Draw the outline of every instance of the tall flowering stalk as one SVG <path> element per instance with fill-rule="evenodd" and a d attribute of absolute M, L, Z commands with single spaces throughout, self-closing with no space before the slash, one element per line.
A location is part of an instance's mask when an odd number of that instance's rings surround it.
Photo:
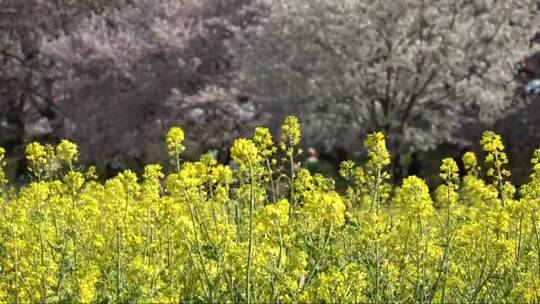
<path fill-rule="evenodd" d="M 272 203 L 277 203 L 276 192 L 276 187 L 273 175 L 274 173 L 272 166 L 276 164 L 276 160 L 272 158 L 276 151 L 277 150 L 275 146 L 271 135 L 269 129 L 260 127 L 256 127 L 254 136 L 253 140 L 256 145 L 260 155 L 261 155 L 264 160 L 267 172 L 267 177 L 268 181 L 269 179 L 272 198 Z"/>
<path fill-rule="evenodd" d="M 365 170 L 361 166 L 356 166 L 353 161 L 345 161 L 340 164 L 340 168 L 339 172 L 340 176 L 344 178 L 348 183 L 347 194 L 348 198 L 351 202 L 351 209 L 357 209 L 360 205 L 366 201 L 365 197 L 369 192 L 367 182 L 367 178 Z M 372 203 L 372 197 L 371 200 Z"/>
<path fill-rule="evenodd" d="M 390 155 L 386 147 L 384 136 L 381 132 L 376 132 L 368 135 L 364 141 L 364 147 L 367 152 L 368 161 L 365 165 L 367 184 L 369 190 L 370 200 L 370 206 L 369 208 L 370 218 L 374 223 L 375 232 L 369 234 L 369 239 L 373 244 L 373 248 L 369 250 L 370 253 L 365 260 L 373 264 L 368 266 L 373 282 L 373 286 L 371 296 L 377 301 L 383 301 L 382 293 L 383 287 L 383 275 L 382 270 L 384 258 L 384 254 L 382 246 L 381 230 L 385 230 L 386 223 L 382 222 L 382 217 L 379 216 L 381 206 L 381 202 L 387 194 L 387 187 L 383 184 L 389 177 L 388 173 L 384 171 L 385 167 L 390 164 Z"/>
<path fill-rule="evenodd" d="M 293 211 L 296 204 L 295 201 L 295 191 L 294 187 L 295 175 L 295 161 L 294 159 L 297 154 L 301 154 L 303 150 L 301 150 L 296 147 L 300 144 L 301 134 L 300 128 L 297 117 L 292 116 L 288 116 L 285 120 L 282 126 L 282 132 L 281 137 L 280 148 L 285 152 L 286 158 L 288 162 L 289 168 L 289 188 L 290 196 L 289 194 L 290 207 L 289 220 L 291 220 L 293 216 L 294 212 Z"/>
<path fill-rule="evenodd" d="M 252 141 L 244 139 L 235 140 L 235 142 L 231 150 L 232 159 L 240 165 L 241 170 L 247 170 L 249 176 L 250 184 L 249 220 L 248 251 L 246 270 L 246 291 L 247 303 L 251 303 L 252 299 L 252 284 L 251 280 L 252 276 L 253 248 L 253 230 L 254 210 L 256 202 L 255 188 L 257 175 L 255 173 L 260 171 L 260 167 L 261 158 L 258 150 L 256 146 Z"/>
<path fill-rule="evenodd" d="M 444 158 L 441 165 L 439 176 L 444 183 L 437 189 L 436 194 L 439 202 L 444 202 L 441 207 L 441 211 L 446 204 L 446 218 L 443 225 L 441 224 L 444 230 L 443 244 L 444 248 L 444 252 L 439 264 L 437 277 L 431 289 L 428 299 L 431 301 L 435 297 L 437 288 L 442 285 L 441 289 L 440 300 L 445 303 L 446 299 L 446 285 L 448 274 L 450 267 L 452 244 L 452 239 L 454 236 L 452 221 L 452 216 L 453 208 L 457 205 L 459 198 L 458 191 L 457 193 L 459 182 L 459 170 L 456 162 L 451 158 Z M 475 167 L 476 163 L 472 161 L 475 154 L 466 154 L 465 159 L 469 160 L 466 164 L 466 170 L 471 170 L 471 167 Z"/>
<path fill-rule="evenodd" d="M 399 275 L 404 277 L 400 280 L 405 284 L 406 288 L 412 292 L 412 297 L 415 302 L 423 303 L 428 302 L 432 280 L 429 270 L 433 261 L 437 259 L 439 252 L 433 252 L 434 242 L 434 230 L 430 223 L 430 219 L 435 216 L 435 210 L 430 195 L 428 187 L 423 180 L 415 176 L 410 176 L 403 181 L 403 185 L 396 191 L 395 206 L 398 212 L 397 221 L 397 233 L 408 236 L 407 245 L 399 246 L 401 248 L 409 248 L 400 254 L 406 256 L 410 260 L 407 264 L 403 258 L 400 262 L 402 268 L 407 269 Z M 399 244 L 403 240 L 395 240 Z"/>
<path fill-rule="evenodd" d="M 185 149 L 183 144 L 184 138 L 184 134 L 183 130 L 179 127 L 172 127 L 167 134 L 166 139 L 167 146 L 169 157 L 173 165 L 174 170 L 177 172 L 180 170 L 180 155 Z"/>
<path fill-rule="evenodd" d="M 485 131 L 480 142 L 483 149 L 487 154 L 484 161 L 488 166 L 487 175 L 493 178 L 495 184 L 498 190 L 501 201 L 504 207 L 506 198 L 505 187 L 504 178 L 510 176 L 510 172 L 502 167 L 508 163 L 508 159 L 506 154 L 504 151 L 505 148 L 503 144 L 501 136 L 491 131 Z"/>
<path fill-rule="evenodd" d="M 367 136 L 364 142 L 364 146 L 368 153 L 368 161 L 366 164 L 366 168 L 370 177 L 369 185 L 372 199 L 371 198 L 370 213 L 374 209 L 376 214 L 379 213 L 381 197 L 381 187 L 383 182 L 389 178 L 388 173 L 382 170 L 390 164 L 390 155 L 386 147 L 384 136 L 380 131 Z"/>

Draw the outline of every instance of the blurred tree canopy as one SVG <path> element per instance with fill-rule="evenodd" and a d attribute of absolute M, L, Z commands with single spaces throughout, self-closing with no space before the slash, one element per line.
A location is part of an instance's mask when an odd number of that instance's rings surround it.
<path fill-rule="evenodd" d="M 191 137 L 203 144 L 203 149 L 228 144 L 244 130 L 250 128 L 250 123 L 256 115 L 255 108 L 229 84 L 235 75 L 231 68 L 231 55 L 223 41 L 232 37 L 234 29 L 245 27 L 258 12 L 251 9 L 249 0 L 186 0 L 180 1 L 160 0 L 90 1 L 13 1 L 2 6 L 0 13 L 10 18 L 2 19 L 3 30 L 1 59 L 8 64 L 1 67 L 3 137 L 9 133 L 22 142 L 37 138 L 66 137 L 82 143 L 83 154 L 94 155 L 95 160 L 101 161 L 121 152 L 132 151 L 136 157 L 153 158 L 152 143 L 161 143 L 164 132 L 174 123 L 189 127 Z"/>
<path fill-rule="evenodd" d="M 538 29 L 540 19 L 534 3 L 528 0 L 503 1 L 437 0 L 370 1 L 356 0 L 331 1 L 319 0 L 261 0 L 268 8 L 268 13 L 241 35 L 243 39 L 236 45 L 236 56 L 245 88 L 256 101 L 271 107 L 285 108 L 300 115 L 312 137 L 329 139 L 329 146 L 343 140 L 342 135 L 351 130 L 356 134 L 382 130 L 387 134 L 394 150 L 432 148 L 443 142 L 457 142 L 460 138 L 456 132 L 462 124 L 475 120 L 493 122 L 511 108 L 516 86 L 514 79 L 516 61 L 533 52 L 529 41 Z"/>
<path fill-rule="evenodd" d="M 284 114 L 294 113 L 301 117 L 309 142 L 331 147 L 340 144 L 345 133 L 360 139 L 367 132 L 381 130 L 388 134 L 391 147 L 396 151 L 427 149 L 444 142 L 460 142 L 459 126 L 473 121 L 492 122 L 510 112 L 516 89 L 514 63 L 537 49 L 529 40 L 538 30 L 539 18 L 535 3 L 528 0 L 501 1 L 491 0 L 406 0 L 400 1 L 322 0 L 32 0 L 0 0 L 0 144 L 13 150 L 32 139 L 56 140 L 64 136 L 80 143 L 82 155 L 92 155 L 92 161 L 100 162 L 127 151 L 146 162 L 159 158 L 162 136 L 171 125 L 179 124 L 189 130 L 188 137 L 200 144 L 200 150 L 227 147 L 236 136 L 244 135 L 255 124 L 279 122 Z"/>
<path fill-rule="evenodd" d="M 126 2 L 122 0 L 113 2 L 102 0 L 82 0 L 78 1 L 56 0 L 47 1 L 33 0 L 20 1 L 16 0 L 3 0 L 0 4 L 0 85 L 0 127 L 1 145 L 15 146 L 23 144 L 31 138 L 47 136 L 59 131 L 61 124 L 59 117 L 60 108 L 56 83 L 60 76 L 53 60 L 43 52 L 43 45 L 47 42 L 58 38 L 61 34 L 72 30 L 80 20 L 109 8 L 121 5 Z"/>

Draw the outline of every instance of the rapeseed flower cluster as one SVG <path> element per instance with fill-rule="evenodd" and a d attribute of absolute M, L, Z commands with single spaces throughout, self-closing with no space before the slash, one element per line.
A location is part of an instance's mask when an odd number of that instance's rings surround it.
<path fill-rule="evenodd" d="M 70 164 L 74 161 L 76 161 L 76 158 L 78 153 L 77 146 L 73 143 L 69 141 L 65 140 L 62 140 L 56 148 L 56 153 L 58 160 L 65 163 Z"/>
<path fill-rule="evenodd" d="M 500 191 L 502 191 L 503 183 L 504 178 L 510 175 L 509 171 L 503 168 L 504 165 L 508 164 L 508 159 L 504 151 L 504 147 L 501 136 L 496 134 L 491 131 L 485 131 L 480 142 L 481 146 L 487 153 L 485 158 L 485 162 L 489 167 L 487 171 L 487 176 L 493 177 L 494 181 L 498 186 Z"/>
<path fill-rule="evenodd" d="M 460 172 L 454 159 L 443 159 L 440 168 L 440 185 L 432 192 L 421 178 L 412 175 L 396 185 L 390 184 L 387 170 L 391 159 L 382 133 L 369 134 L 364 142 L 367 162 L 344 161 L 338 170 L 346 185 L 343 190 L 336 188 L 334 180 L 303 168 L 299 162 L 301 134 L 298 120 L 291 116 L 286 119 L 277 144 L 267 128 L 257 128 L 252 139 L 237 139 L 231 150 L 234 166 L 219 164 L 209 155 L 203 155 L 198 161 L 182 162 L 184 131 L 172 127 L 165 140 L 172 166 L 169 173 L 157 164 L 147 165 L 141 177 L 130 171 L 125 171 L 103 183 L 98 182 L 94 168 L 85 169 L 79 162 L 77 145 L 63 140 L 56 147 L 34 143 L 28 145 L 26 152 L 33 178 L 31 183 L 18 189 L 10 185 L 4 174 L 4 150 L 0 148 L 0 302 L 19 303 L 71 302 L 92 303 L 115 302 L 302 303 L 426 302 L 452 303 L 491 302 L 540 303 L 540 149 L 533 154 L 531 180 L 518 189 L 505 179 L 509 174 L 505 168 L 508 162 L 501 137 L 486 131 L 481 142 L 485 157 L 482 165 L 471 151 L 463 156 L 464 172 Z"/>
<path fill-rule="evenodd" d="M 237 139 L 234 143 L 231 149 L 231 154 L 233 161 L 237 163 L 244 168 L 253 167 L 254 164 L 260 162 L 259 152 L 256 145 L 252 140 L 244 139 Z"/>
<path fill-rule="evenodd" d="M 468 151 L 462 156 L 462 161 L 464 166 L 464 170 L 468 173 L 466 174 L 476 176 L 478 175 L 478 165 L 476 156 L 474 152 Z"/>
<path fill-rule="evenodd" d="M 167 134 L 166 141 L 168 153 L 170 160 L 176 171 L 180 170 L 180 155 L 185 149 L 183 143 L 185 135 L 183 130 L 179 127 L 172 127 Z"/>

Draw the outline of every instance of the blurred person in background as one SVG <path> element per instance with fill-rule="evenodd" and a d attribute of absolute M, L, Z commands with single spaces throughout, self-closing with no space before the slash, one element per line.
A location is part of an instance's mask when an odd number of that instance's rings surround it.
<path fill-rule="evenodd" d="M 314 148 L 310 147 L 307 151 L 307 157 L 305 163 L 306 168 L 312 173 L 320 172 L 319 171 L 320 165 L 319 158 L 318 154 Z"/>

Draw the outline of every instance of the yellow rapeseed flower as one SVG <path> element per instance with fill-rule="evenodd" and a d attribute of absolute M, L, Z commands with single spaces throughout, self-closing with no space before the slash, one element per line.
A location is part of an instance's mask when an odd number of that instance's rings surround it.
<path fill-rule="evenodd" d="M 301 137 L 300 124 L 299 126 L 298 119 L 294 116 L 287 116 L 282 126 L 282 130 L 281 141 L 291 146 L 294 146 L 299 144 Z"/>
<path fill-rule="evenodd" d="M 31 162 L 37 164 L 43 164 L 43 165 L 47 163 L 47 154 L 46 150 L 44 146 L 37 142 L 33 142 L 29 144 L 28 144 L 25 151 L 26 153 L 26 159 Z"/>
<path fill-rule="evenodd" d="M 67 140 L 62 140 L 58 146 L 56 148 L 56 153 L 58 160 L 59 160 L 66 163 L 70 163 L 76 159 L 78 152 L 77 145 Z"/>
<path fill-rule="evenodd" d="M 185 150 L 185 148 L 182 143 L 183 143 L 184 139 L 184 134 L 183 130 L 179 127 L 172 127 L 167 134 L 166 139 L 167 146 L 169 153 L 170 156 L 175 156 Z"/>
<path fill-rule="evenodd" d="M 253 139 L 253 140 L 257 146 L 262 156 L 268 157 L 272 155 L 276 150 L 276 149 L 273 142 L 272 136 L 268 128 L 258 127 L 255 129 L 255 133 Z"/>
<path fill-rule="evenodd" d="M 442 162 L 440 169 L 439 177 L 449 185 L 454 185 L 458 182 L 459 178 L 458 172 L 459 170 L 456 162 L 451 158 L 445 158 Z"/>
<path fill-rule="evenodd" d="M 364 142 L 364 146 L 368 152 L 368 167 L 369 167 L 375 170 L 380 170 L 386 166 L 390 164 L 390 155 L 386 147 L 386 144 L 384 134 L 380 132 L 376 132 L 367 136 Z"/>
<path fill-rule="evenodd" d="M 464 168 L 468 175 L 477 175 L 477 169 L 478 165 L 476 156 L 474 152 L 469 152 L 465 153 L 462 157 L 462 161 L 464 166 Z"/>
<path fill-rule="evenodd" d="M 258 150 L 254 142 L 250 140 L 241 138 L 236 140 L 235 141 L 231 150 L 231 154 L 233 161 L 234 161 L 242 166 L 248 167 L 253 164 L 259 162 Z"/>

